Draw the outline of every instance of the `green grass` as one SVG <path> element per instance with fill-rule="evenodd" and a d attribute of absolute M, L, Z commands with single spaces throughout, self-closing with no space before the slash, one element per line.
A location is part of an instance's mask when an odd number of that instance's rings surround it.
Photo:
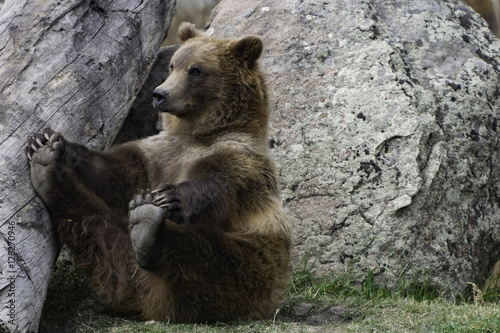
<path fill-rule="evenodd" d="M 430 286 L 424 273 L 409 279 L 402 273 L 397 283 L 392 287 L 376 282 L 374 271 L 360 272 L 353 270 L 337 275 L 318 278 L 308 268 L 306 259 L 303 266 L 294 272 L 288 295 L 275 319 L 260 321 L 250 321 L 227 324 L 223 323 L 208 325 L 175 325 L 167 323 L 149 322 L 139 322 L 122 318 L 113 314 L 99 298 L 92 293 L 86 279 L 68 261 L 60 261 L 55 265 L 52 279 L 42 317 L 41 331 L 54 332 L 56 327 L 62 327 L 73 332 L 247 332 L 424 332 L 500 332 L 500 288 L 484 289 L 471 284 L 471 295 L 463 295 L 456 301 L 450 303 L 446 294 L 440 294 Z M 319 320 L 328 322 L 319 326 L 311 326 L 304 322 L 319 314 Z M 337 309 L 337 317 L 332 322 L 328 309 Z M 305 313 L 297 313 L 298 308 L 305 309 Z"/>
<path fill-rule="evenodd" d="M 360 297 L 367 300 L 378 299 L 385 299 L 391 297 L 396 297 L 411 298 L 417 301 L 429 300 L 434 300 L 442 296 L 439 292 L 430 285 L 427 274 L 417 274 L 408 281 L 404 272 L 400 276 L 395 286 L 390 287 L 386 285 L 376 282 L 375 273 L 372 269 L 367 272 L 361 272 L 354 270 L 348 270 L 341 274 L 316 278 L 312 272 L 307 268 L 307 260 L 301 269 L 294 272 L 291 283 L 290 290 L 287 300 L 290 304 L 285 304 L 285 306 L 291 306 L 298 301 L 305 301 L 329 299 L 339 299 L 353 297 Z"/>

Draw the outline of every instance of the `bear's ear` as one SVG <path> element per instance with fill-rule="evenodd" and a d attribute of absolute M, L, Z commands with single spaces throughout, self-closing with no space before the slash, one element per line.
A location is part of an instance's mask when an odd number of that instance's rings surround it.
<path fill-rule="evenodd" d="M 192 38 L 193 38 L 206 35 L 201 31 L 197 29 L 196 29 L 194 24 L 187 22 L 182 22 L 179 27 L 178 30 L 178 36 L 182 44 L 183 43 Z"/>
<path fill-rule="evenodd" d="M 249 66 L 253 65 L 260 56 L 262 52 L 263 48 L 263 44 L 260 38 L 253 36 L 249 36 L 241 39 L 237 41 L 233 42 L 232 49 L 236 57 L 242 61 L 247 63 Z"/>

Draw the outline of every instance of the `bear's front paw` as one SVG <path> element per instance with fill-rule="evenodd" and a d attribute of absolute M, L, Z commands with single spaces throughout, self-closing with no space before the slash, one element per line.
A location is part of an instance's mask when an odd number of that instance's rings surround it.
<path fill-rule="evenodd" d="M 27 147 L 25 149 L 25 153 L 30 163 L 31 171 L 30 169 L 32 183 L 35 190 L 45 203 L 47 202 L 49 194 L 51 190 L 49 182 L 49 173 L 57 171 L 55 170 L 54 163 L 60 154 L 61 150 L 63 147 L 63 140 L 60 134 L 55 132 L 50 129 L 45 129 L 43 133 L 38 133 L 29 139 Z"/>
<path fill-rule="evenodd" d="M 136 259 L 140 266 L 144 268 L 150 268 L 152 265 L 152 252 L 157 238 L 158 230 L 164 219 L 164 209 L 154 203 L 154 195 L 148 191 L 135 195 L 135 198 L 129 203 L 129 214 L 131 226 L 130 235 Z"/>
<path fill-rule="evenodd" d="M 162 184 L 156 189 L 151 193 L 157 194 L 154 200 L 157 205 L 168 210 L 168 216 L 169 220 L 178 224 L 187 223 L 187 218 L 182 205 L 181 196 L 178 189 L 175 185 L 167 184 Z"/>

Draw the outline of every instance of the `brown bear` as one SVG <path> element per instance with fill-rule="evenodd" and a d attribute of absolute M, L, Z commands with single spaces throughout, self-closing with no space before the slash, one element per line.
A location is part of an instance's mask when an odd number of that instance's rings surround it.
<path fill-rule="evenodd" d="M 267 318 L 276 311 L 289 283 L 291 230 L 280 201 L 278 177 L 268 148 L 268 95 L 265 81 L 258 64 L 262 49 L 261 39 L 251 36 L 236 40 L 212 38 L 185 22 L 178 30 L 182 44 L 171 60 L 169 77 L 153 93 L 154 104 L 162 113 L 165 128 L 159 135 L 117 146 L 102 152 L 92 151 L 79 144 L 65 140 L 62 135 L 48 129 L 30 139 L 26 151 L 31 167 L 32 184 L 50 212 L 59 241 L 70 248 L 77 264 L 89 275 L 97 293 L 101 295 L 118 311 L 145 319 L 176 322 L 207 322 Z"/>

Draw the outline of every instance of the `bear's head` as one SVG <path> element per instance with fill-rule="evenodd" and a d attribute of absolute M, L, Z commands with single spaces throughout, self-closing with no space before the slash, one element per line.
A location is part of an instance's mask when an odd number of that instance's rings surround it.
<path fill-rule="evenodd" d="M 171 58 L 168 79 L 153 91 L 153 105 L 164 114 L 164 127 L 171 132 L 183 133 L 195 136 L 217 136 L 224 132 L 246 132 L 254 136 L 263 137 L 267 135 L 268 110 L 267 91 L 264 79 L 258 65 L 258 60 L 262 52 L 262 42 L 258 37 L 250 36 L 237 40 L 233 40 L 210 37 L 187 22 L 180 25 L 178 34 L 182 45 Z"/>

